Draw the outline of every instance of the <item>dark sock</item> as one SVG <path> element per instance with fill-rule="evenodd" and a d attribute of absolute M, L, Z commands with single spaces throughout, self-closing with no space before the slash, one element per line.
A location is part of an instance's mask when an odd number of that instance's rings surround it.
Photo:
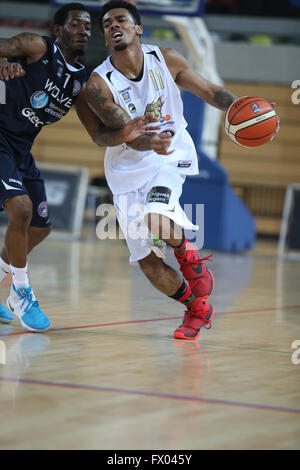
<path fill-rule="evenodd" d="M 184 280 L 182 284 L 179 288 L 175 294 L 168 297 L 172 298 L 177 301 L 186 305 L 190 305 L 194 302 L 195 298 L 188 283 L 187 284 Z"/>

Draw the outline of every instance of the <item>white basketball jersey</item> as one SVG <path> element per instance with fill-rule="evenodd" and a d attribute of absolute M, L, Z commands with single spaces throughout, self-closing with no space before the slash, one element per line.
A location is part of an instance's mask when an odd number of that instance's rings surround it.
<path fill-rule="evenodd" d="M 114 194 L 120 194 L 138 189 L 151 179 L 154 175 L 158 173 L 161 166 L 168 164 L 174 165 L 174 170 L 187 175 L 198 174 L 198 163 L 196 151 L 192 140 L 186 129 L 187 124 L 183 115 L 183 104 L 181 99 L 180 92 L 169 71 L 161 51 L 157 46 L 141 45 L 144 56 L 144 63 L 142 75 L 136 79 L 128 79 L 113 66 L 109 57 L 99 66 L 94 71 L 105 80 L 113 95 L 115 103 L 122 107 L 132 119 L 138 116 L 149 115 L 159 120 L 159 124 L 161 128 L 158 132 L 168 132 L 172 137 L 172 143 L 169 150 L 175 150 L 171 155 L 160 155 L 153 151 L 135 151 L 125 144 L 114 147 L 107 147 L 105 158 L 105 172 L 108 184 Z"/>

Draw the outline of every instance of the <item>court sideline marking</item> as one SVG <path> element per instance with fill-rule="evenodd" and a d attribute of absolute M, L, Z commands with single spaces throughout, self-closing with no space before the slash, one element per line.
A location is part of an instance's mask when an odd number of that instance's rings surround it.
<path fill-rule="evenodd" d="M 268 411 L 276 411 L 300 414 L 300 409 L 294 408 L 290 408 L 267 405 L 234 401 L 214 399 L 192 396 L 152 392 L 141 391 L 132 389 L 124 389 L 109 387 L 104 387 L 72 383 L 56 382 L 37 380 L 0 377 L 0 381 L 7 382 L 17 382 L 32 385 L 38 385 L 58 387 L 78 389 L 91 391 L 106 392 L 111 392 L 150 397 L 157 398 L 163 398 L 210 404 L 234 406 L 239 407 L 243 407 Z"/>
<path fill-rule="evenodd" d="M 54 331 L 72 330 L 79 329 L 93 328 L 97 327 L 114 326 L 130 324 L 140 323 L 161 321 L 182 319 L 182 314 L 181 316 L 167 317 L 157 318 L 138 320 L 134 320 L 126 321 L 95 324 L 75 326 L 56 328 L 47 329 L 47 333 Z M 271 311 L 293 309 L 300 308 L 300 305 L 291 305 L 293 306 L 270 307 L 261 309 L 241 310 L 237 311 L 221 312 L 215 314 L 216 316 L 220 316 L 234 314 L 253 313 L 257 313 L 265 311 Z M 0 332 L 0 337 L 5 337 L 33 333 L 29 331 L 18 331 L 7 334 L 1 334 Z"/>

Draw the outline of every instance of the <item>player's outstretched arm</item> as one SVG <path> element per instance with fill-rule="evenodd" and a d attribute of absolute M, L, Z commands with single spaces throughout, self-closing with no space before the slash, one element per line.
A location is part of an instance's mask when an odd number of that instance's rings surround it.
<path fill-rule="evenodd" d="M 153 135 L 153 128 L 148 126 L 149 122 L 143 117 L 138 117 L 134 119 L 130 119 L 121 129 L 115 130 L 105 126 L 98 116 L 91 110 L 86 101 L 85 89 L 84 87 L 75 102 L 75 108 L 79 117 L 79 118 L 94 142 L 99 146 L 116 146 L 126 142 L 129 142 L 143 135 Z"/>
<path fill-rule="evenodd" d="M 10 38 L 0 38 L 0 57 L 5 58 L 26 58 L 29 62 L 33 62 L 39 59 L 46 52 L 47 46 L 46 41 L 40 36 L 36 34 L 24 32 Z"/>
<path fill-rule="evenodd" d="M 238 97 L 228 90 L 209 81 L 191 69 L 186 59 L 177 51 L 173 49 L 168 49 L 162 48 L 161 50 L 169 70 L 175 82 L 181 87 L 191 92 L 202 99 L 209 104 L 226 112 L 229 107 Z"/>

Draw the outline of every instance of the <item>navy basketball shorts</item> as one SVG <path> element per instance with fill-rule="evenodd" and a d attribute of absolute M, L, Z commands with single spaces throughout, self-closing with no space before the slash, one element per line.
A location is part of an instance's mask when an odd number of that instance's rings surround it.
<path fill-rule="evenodd" d="M 0 135 L 0 211 L 4 210 L 3 206 L 6 200 L 16 196 L 27 194 L 31 200 L 33 208 L 33 213 L 30 225 L 37 227 L 48 227 L 51 225 L 46 196 L 44 181 L 40 172 L 36 167 L 31 152 L 24 157 L 20 157 L 14 150 L 7 140 Z"/>

